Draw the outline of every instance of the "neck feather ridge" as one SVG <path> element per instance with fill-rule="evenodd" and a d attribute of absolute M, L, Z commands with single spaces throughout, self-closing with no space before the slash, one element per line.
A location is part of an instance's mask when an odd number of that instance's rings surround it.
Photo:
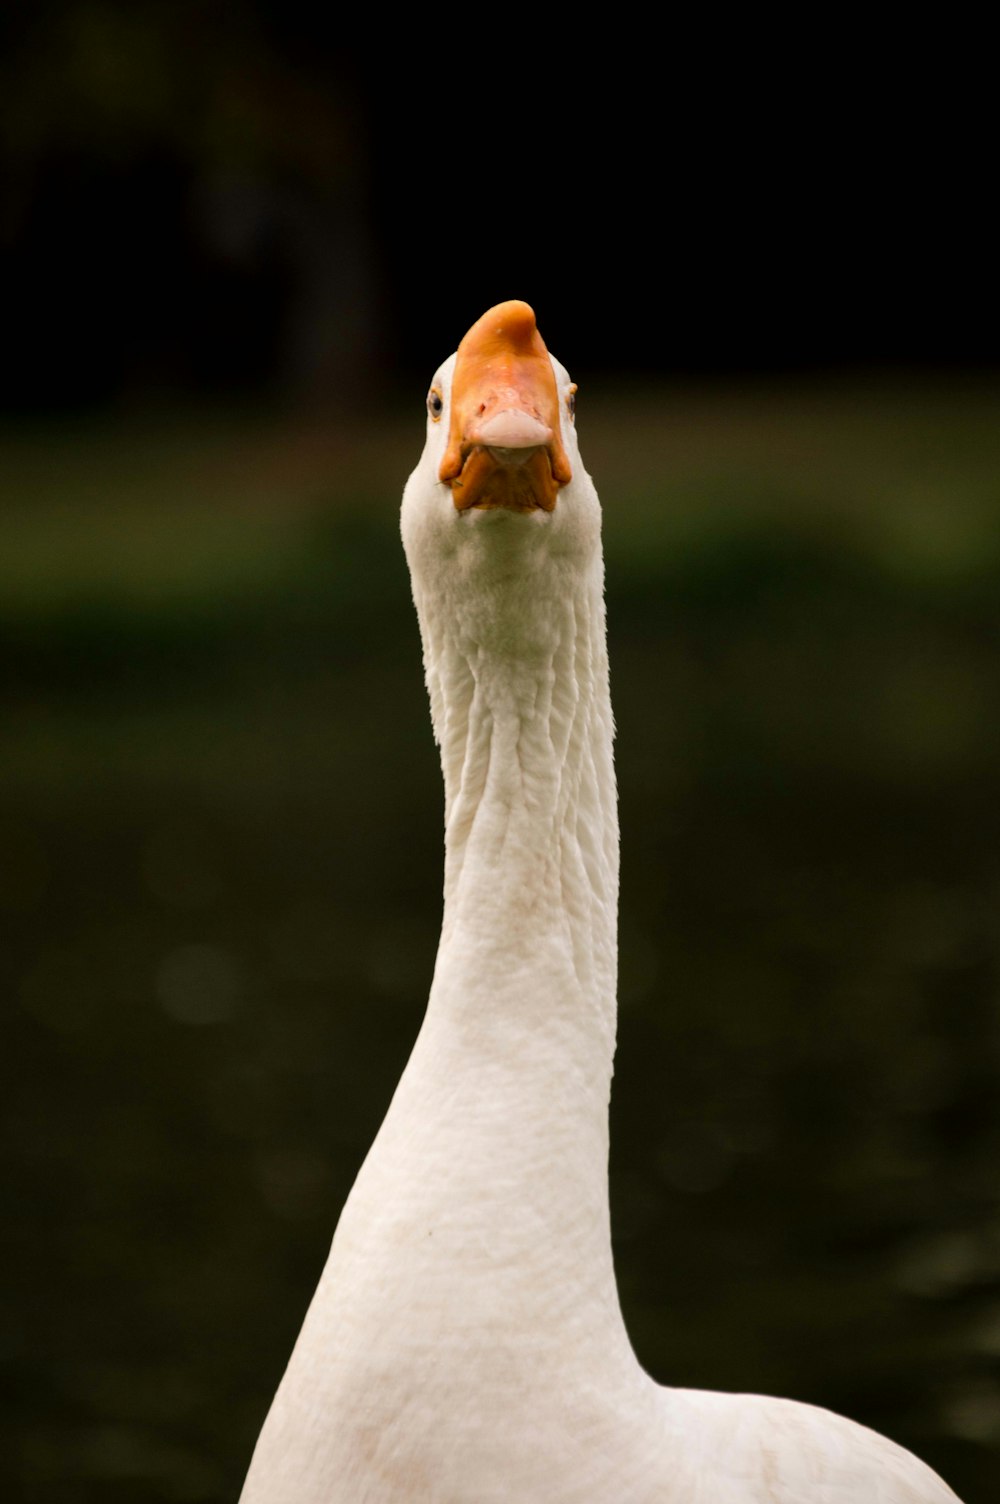
<path fill-rule="evenodd" d="M 470 601 L 417 598 L 435 733 L 440 745 L 445 788 L 445 911 L 435 993 L 451 969 L 463 974 L 463 988 L 445 991 L 481 1004 L 523 965 L 525 976 L 549 978 L 548 1006 L 556 1018 L 565 1010 L 598 1031 L 609 1052 L 613 1047 L 615 1016 L 618 837 L 601 561 L 599 555 L 587 571 L 551 560 L 547 571 L 513 585 L 505 580 L 500 603 L 487 591 Z M 525 1001 L 539 993 L 537 985 L 527 987 Z M 476 976 L 464 975 L 473 956 Z"/>

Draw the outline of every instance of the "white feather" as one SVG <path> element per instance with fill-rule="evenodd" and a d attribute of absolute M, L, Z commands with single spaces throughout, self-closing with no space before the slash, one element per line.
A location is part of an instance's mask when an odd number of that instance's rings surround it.
<path fill-rule="evenodd" d="M 608 1108 L 615 1030 L 618 841 L 598 497 L 581 461 L 567 406 L 569 375 L 553 360 L 572 475 L 552 512 L 458 511 L 437 474 L 447 437 L 453 356 L 433 378 L 446 406 L 403 493 L 402 529 L 420 624 L 435 736 L 440 744 L 446 807 L 445 909 L 442 935 L 426 1018 L 393 1102 L 343 1211 L 326 1268 L 257 1446 L 242 1497 L 247 1504 L 709 1504 L 952 1504 L 955 1495 L 918 1460 L 873 1432 L 819 1409 L 783 1400 L 659 1388 L 638 1366 L 622 1321 L 612 1263 L 607 1188 Z"/>

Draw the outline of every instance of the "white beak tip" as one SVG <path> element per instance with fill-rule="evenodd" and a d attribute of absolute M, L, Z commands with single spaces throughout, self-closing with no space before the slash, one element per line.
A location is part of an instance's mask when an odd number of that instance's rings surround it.
<path fill-rule="evenodd" d="M 506 408 L 493 414 L 468 436 L 476 443 L 491 448 L 515 449 L 540 447 L 549 444 L 552 439 L 552 430 L 537 419 L 520 409 Z"/>

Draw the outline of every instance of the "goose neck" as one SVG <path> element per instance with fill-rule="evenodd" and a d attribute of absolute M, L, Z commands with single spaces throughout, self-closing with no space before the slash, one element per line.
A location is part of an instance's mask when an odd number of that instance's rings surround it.
<path fill-rule="evenodd" d="M 455 997 L 479 999 L 485 989 L 507 991 L 521 973 L 523 1006 L 530 1006 L 544 984 L 552 1021 L 565 1011 L 604 1038 L 609 1069 L 614 1037 L 618 840 L 604 611 L 600 571 L 598 567 L 573 590 L 558 588 L 509 602 L 507 620 L 494 609 L 454 613 L 446 622 L 422 611 L 428 683 L 444 778 L 446 812 L 445 910 L 437 982 L 461 974 Z"/>

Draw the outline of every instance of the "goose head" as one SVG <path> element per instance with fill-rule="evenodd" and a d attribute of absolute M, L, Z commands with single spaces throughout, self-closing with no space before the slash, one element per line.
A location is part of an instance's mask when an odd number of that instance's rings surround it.
<path fill-rule="evenodd" d="M 515 300 L 495 305 L 473 324 L 456 351 L 435 372 L 428 391 L 426 438 L 422 456 L 403 491 L 402 534 L 422 624 L 433 602 L 472 606 L 473 600 L 493 602 L 499 590 L 509 604 L 502 614 L 525 613 L 527 591 L 536 603 L 556 589 L 572 592 L 572 575 L 586 576 L 600 560 L 600 507 L 595 489 L 580 460 L 575 424 L 575 386 L 564 366 L 547 351 L 529 304 Z"/>

